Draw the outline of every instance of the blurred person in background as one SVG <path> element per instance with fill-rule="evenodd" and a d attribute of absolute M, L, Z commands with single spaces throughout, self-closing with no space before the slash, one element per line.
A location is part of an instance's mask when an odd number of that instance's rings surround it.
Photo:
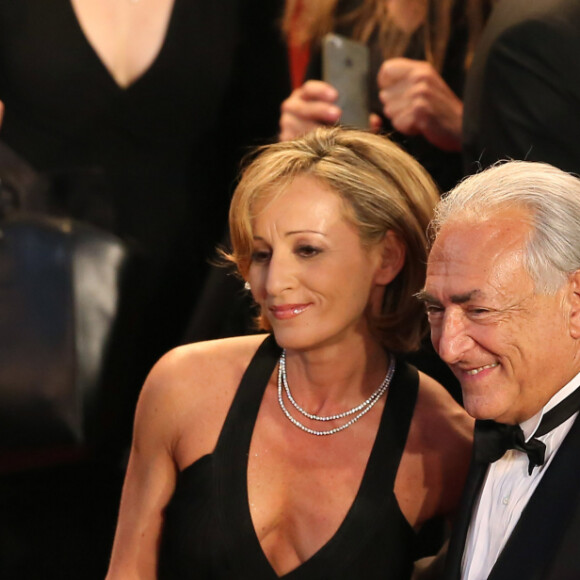
<path fill-rule="evenodd" d="M 577 54 L 580 43 L 580 3 L 575 0 L 504 0 L 497 2 L 487 23 L 476 52 L 466 85 L 463 130 L 463 153 L 465 174 L 471 174 L 502 159 L 512 159 L 547 162 L 566 171 L 580 173 L 580 151 L 577 144 L 577 136 L 580 130 L 580 63 L 570 55 Z"/>
<path fill-rule="evenodd" d="M 106 407 L 99 430 L 103 445 L 98 458 L 73 464 L 29 465 L 27 470 L 7 474 L 1 478 L 0 576 L 8 578 L 103 578 L 110 549 L 122 474 L 136 397 L 148 369 L 163 352 L 183 342 L 183 334 L 208 271 L 208 255 L 225 233 L 228 205 L 239 161 L 246 148 L 276 138 L 280 100 L 289 92 L 287 61 L 278 26 L 282 3 L 229 0 L 217 3 L 192 0 L 21 0 L 0 3 L 0 98 L 6 107 L 0 139 L 51 183 L 42 207 L 25 208 L 92 224 L 123 239 L 133 255 L 131 290 L 123 298 L 116 337 L 103 372 Z"/>
<path fill-rule="evenodd" d="M 366 44 L 370 50 L 369 94 L 371 114 L 370 127 L 388 134 L 426 167 L 442 191 L 450 190 L 462 176 L 461 155 L 461 140 L 462 98 L 465 79 L 479 35 L 489 12 L 489 0 L 328 0 L 317 2 L 303 2 L 296 17 L 296 0 L 290 0 L 287 4 L 283 29 L 295 45 L 310 46 L 311 58 L 304 84 L 293 91 L 289 98 L 284 101 L 280 121 L 280 139 L 290 139 L 322 124 L 332 124 L 340 121 L 341 111 L 334 104 L 338 96 L 335 88 L 322 81 L 321 42 L 326 33 L 334 32 Z"/>

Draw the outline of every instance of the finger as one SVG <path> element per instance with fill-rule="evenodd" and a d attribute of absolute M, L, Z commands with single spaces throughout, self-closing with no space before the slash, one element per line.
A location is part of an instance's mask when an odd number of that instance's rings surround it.
<path fill-rule="evenodd" d="M 300 137 L 314 130 L 318 127 L 322 126 L 322 124 L 300 120 L 292 116 L 288 116 L 287 118 L 283 115 L 280 122 L 280 126 L 279 141 L 289 141 Z"/>
<path fill-rule="evenodd" d="M 383 112 L 385 116 L 391 119 L 393 117 L 399 115 L 405 110 L 412 106 L 412 91 L 407 87 L 397 85 L 397 86 L 390 89 L 385 89 L 379 93 L 379 97 L 383 105 Z"/>
<path fill-rule="evenodd" d="M 407 77 L 419 61 L 401 57 L 397 57 L 395 58 L 387 59 L 382 64 L 377 75 L 377 81 L 379 88 L 385 88 L 394 84 Z"/>
<path fill-rule="evenodd" d="M 404 81 L 400 81 L 397 83 L 392 85 L 388 88 L 384 88 L 379 91 L 379 100 L 384 104 L 391 102 L 403 100 L 408 100 L 408 92 L 411 87 Z"/>
<path fill-rule="evenodd" d="M 405 135 L 412 136 L 422 133 L 416 123 L 416 119 L 412 113 L 413 112 L 405 111 L 391 118 L 391 123 L 394 129 L 401 133 Z"/>
<path fill-rule="evenodd" d="M 432 121 L 434 113 L 430 102 L 426 99 L 419 97 L 409 99 L 405 106 L 398 108 L 395 114 L 389 117 L 394 128 L 400 132 L 407 135 L 423 134 Z"/>
<path fill-rule="evenodd" d="M 370 132 L 375 133 L 379 133 L 382 128 L 382 120 L 380 116 L 372 112 L 369 116 L 369 128 Z"/>
<path fill-rule="evenodd" d="M 298 89 L 302 98 L 306 100 L 319 100 L 331 103 L 335 103 L 338 98 L 338 92 L 331 84 L 318 80 L 309 80 Z"/>
<path fill-rule="evenodd" d="M 336 105 L 323 101 L 309 101 L 302 99 L 288 99 L 282 103 L 281 108 L 282 115 L 291 115 L 299 119 L 307 122 L 326 123 L 333 123 L 338 121 L 342 113 L 341 109 Z"/>

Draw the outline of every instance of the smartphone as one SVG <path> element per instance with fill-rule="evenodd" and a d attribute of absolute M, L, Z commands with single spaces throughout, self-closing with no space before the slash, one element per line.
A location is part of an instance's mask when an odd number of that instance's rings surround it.
<path fill-rule="evenodd" d="M 322 58 L 323 80 L 335 87 L 339 94 L 337 105 L 341 108 L 342 112 L 340 123 L 343 125 L 366 129 L 369 123 L 369 50 L 366 45 L 337 34 L 329 33 L 323 38 L 322 47 Z"/>

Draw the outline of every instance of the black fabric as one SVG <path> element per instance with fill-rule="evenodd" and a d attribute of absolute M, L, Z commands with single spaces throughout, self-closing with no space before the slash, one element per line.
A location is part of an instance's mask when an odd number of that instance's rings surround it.
<path fill-rule="evenodd" d="M 461 569 L 466 539 L 474 506 L 476 502 L 487 472 L 488 464 L 479 462 L 472 456 L 471 462 L 456 517 L 454 518 L 451 535 L 444 565 L 444 580 L 460 580 L 461 576 Z"/>
<path fill-rule="evenodd" d="M 529 459 L 529 474 L 531 475 L 533 467 L 544 464 L 545 444 L 533 437 L 527 442 L 520 425 L 509 425 L 488 421 L 476 421 L 474 440 L 475 457 L 478 462 L 485 463 L 494 462 L 501 458 L 507 450 L 514 449 L 527 454 Z"/>
<path fill-rule="evenodd" d="M 576 140 L 580 130 L 580 60 L 575 58 L 580 48 L 580 3 L 576 0 L 512 0 L 496 2 L 479 43 L 466 83 L 464 102 L 463 145 L 465 173 L 475 173 L 499 160 L 512 159 L 547 162 L 566 171 L 580 173 L 580 149 Z"/>
<path fill-rule="evenodd" d="M 45 210 L 46 194 L 49 186 L 47 178 L 39 174 L 28 162 L 18 155 L 4 142 L 0 140 L 0 219 L 8 217 L 18 211 L 29 211 L 40 212 Z"/>
<path fill-rule="evenodd" d="M 505 425 L 491 420 L 481 421 L 476 421 L 474 440 L 474 451 L 476 460 L 483 463 L 495 462 L 503 456 L 508 449 L 515 449 L 527 454 L 529 458 L 529 474 L 531 474 L 534 467 L 543 465 L 545 458 L 545 444 L 537 438 L 546 434 L 572 416 L 580 408 L 580 389 L 579 388 L 544 415 L 540 424 L 533 437 L 526 441 L 523 431 L 519 425 Z"/>
<path fill-rule="evenodd" d="M 252 525 L 248 502 L 246 477 L 248 452 L 255 421 L 266 385 L 276 366 L 281 350 L 270 335 L 262 344 L 247 370 L 232 404 L 214 452 L 203 457 L 180 473 L 175 493 L 167 509 L 160 553 L 159 576 L 161 580 L 194 578 L 273 579 L 277 577 L 262 551 Z M 288 580 L 357 578 L 406 579 L 410 577 L 415 550 L 416 536 L 401 512 L 393 492 L 394 481 L 405 444 L 418 390 L 418 376 L 415 369 L 398 360 L 373 449 L 358 494 L 339 530 L 313 557 L 285 576 Z"/>
<path fill-rule="evenodd" d="M 528 580 L 577 580 L 580 576 L 580 554 L 578 550 L 578 539 L 580 535 L 580 471 L 577 466 L 577 459 L 580 454 L 580 421 L 576 420 L 525 508 L 489 576 L 489 580 L 511 580 L 516 577 Z M 461 567 L 467 532 L 473 509 L 485 477 L 488 465 L 472 460 L 457 518 L 454 524 L 442 580 L 459 580 L 461 576 Z"/>
<path fill-rule="evenodd" d="M 580 388 L 578 388 L 546 413 L 542 419 L 541 423 L 536 432 L 535 435 L 537 437 L 545 435 L 571 417 L 574 413 L 578 411 L 580 407 Z"/>
<path fill-rule="evenodd" d="M 287 56 L 276 25 L 281 1 L 220 0 L 215 2 L 176 0 L 162 49 L 149 69 L 128 88 L 119 88 L 84 36 L 69 0 L 1 0 L 0 5 L 0 98 L 6 105 L 1 137 L 10 147 L 52 181 L 47 211 L 94 224 L 122 238 L 140 259 L 140 283 L 133 299 L 132 333 L 126 345 L 133 348 L 134 364 L 129 350 L 125 351 L 125 367 L 135 364 L 132 379 L 138 389 L 150 367 L 162 353 L 179 343 L 216 246 L 224 235 L 229 197 L 240 159 L 248 147 L 273 139 L 278 129 L 279 104 L 289 91 Z"/>
<path fill-rule="evenodd" d="M 506 580 L 518 577 L 534 580 L 576 580 L 580 574 L 580 559 L 576 544 L 580 535 L 580 472 L 577 468 L 577 461 L 580 451 L 580 422 L 576 420 L 560 447 L 538 486 L 522 512 L 516 525 L 489 576 L 489 580 Z M 458 513 L 454 523 L 445 565 L 443 580 L 460 580 L 465 543 L 474 507 L 477 501 L 489 464 L 477 455 L 477 433 L 481 423 L 492 423 L 488 421 L 477 421 L 473 455 Z M 580 390 L 579 388 L 543 416 L 544 418 L 535 435 L 544 435 L 571 416 L 578 409 Z"/>
<path fill-rule="evenodd" d="M 580 556 L 577 545 L 579 528 L 573 528 L 573 518 L 578 516 L 580 480 L 580 471 L 576 466 L 580 451 L 580 422 L 576 421 L 572 427 L 523 511 L 517 524 L 489 575 L 489 580 L 508 580 L 518 576 L 531 580 L 571 580 L 579 578 L 580 564 Z M 572 551 L 561 551 L 565 539 L 575 538 L 575 545 Z"/>
<path fill-rule="evenodd" d="M 102 404 L 106 398 L 104 378 L 108 364 L 109 348 L 114 340 L 123 293 L 128 284 L 129 256 L 126 247 L 118 238 L 91 226 L 70 220 L 50 218 L 43 216 L 20 216 L 0 221 L 0 372 L 0 451 L 73 445 L 100 446 L 112 425 L 103 424 Z"/>
<path fill-rule="evenodd" d="M 276 23 L 281 0 L 176 0 L 162 50 L 146 73 L 127 89 L 118 88 L 83 35 L 69 0 L 0 0 L 0 98 L 6 105 L 1 138 L 42 177 L 41 209 L 49 214 L 90 223 L 120 238 L 132 255 L 132 291 L 120 307 L 121 321 L 107 352 L 109 361 L 101 383 L 106 385 L 106 416 L 98 422 L 108 439 L 97 463 L 51 467 L 63 457 L 50 458 L 50 469 L 33 457 L 34 469 L 0 478 L 0 578 L 101 579 L 105 576 L 112 540 L 136 397 L 149 368 L 162 353 L 179 342 L 207 270 L 207 260 L 224 233 L 230 193 L 241 155 L 252 145 L 270 140 L 278 131 L 279 104 L 289 93 L 287 57 Z M 21 467 L 20 455 L 12 460 Z M 0 149 L 0 170 L 4 156 Z"/>

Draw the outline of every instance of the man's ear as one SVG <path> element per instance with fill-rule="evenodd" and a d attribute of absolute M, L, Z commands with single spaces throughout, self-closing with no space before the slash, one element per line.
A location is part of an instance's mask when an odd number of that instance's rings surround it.
<path fill-rule="evenodd" d="M 570 275 L 569 280 L 569 298 L 570 312 L 569 316 L 570 332 L 571 336 L 576 339 L 580 339 L 580 269 Z"/>
<path fill-rule="evenodd" d="M 380 266 L 375 275 L 375 283 L 379 285 L 387 285 L 396 277 L 403 267 L 406 253 L 403 241 L 392 231 L 388 231 L 379 245 L 381 250 L 381 261 Z"/>

